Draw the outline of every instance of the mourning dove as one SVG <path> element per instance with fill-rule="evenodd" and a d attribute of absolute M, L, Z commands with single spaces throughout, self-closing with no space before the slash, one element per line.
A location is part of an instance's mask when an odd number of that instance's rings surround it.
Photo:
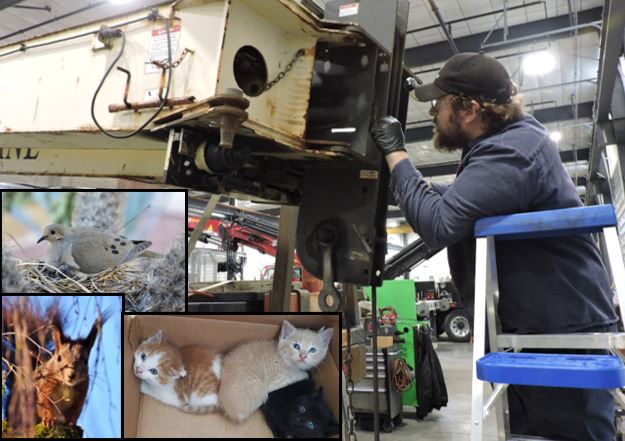
<path fill-rule="evenodd" d="M 125 237 L 89 228 L 69 228 L 54 223 L 45 227 L 43 236 L 36 243 L 47 240 L 51 243 L 47 252 L 46 263 L 57 267 L 65 265 L 88 274 L 97 273 L 128 261 L 144 252 L 152 243 L 151 241 L 130 240 Z"/>

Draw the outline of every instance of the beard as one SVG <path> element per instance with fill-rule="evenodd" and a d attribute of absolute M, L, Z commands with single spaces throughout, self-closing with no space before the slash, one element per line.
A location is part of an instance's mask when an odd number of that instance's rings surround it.
<path fill-rule="evenodd" d="M 438 150 L 444 152 L 452 152 L 463 149 L 464 147 L 470 140 L 462 130 L 462 129 L 455 114 L 451 113 L 448 122 L 449 123 L 447 128 L 439 127 L 436 123 L 436 118 L 434 121 L 434 126 L 435 128 L 432 140 L 434 147 Z"/>

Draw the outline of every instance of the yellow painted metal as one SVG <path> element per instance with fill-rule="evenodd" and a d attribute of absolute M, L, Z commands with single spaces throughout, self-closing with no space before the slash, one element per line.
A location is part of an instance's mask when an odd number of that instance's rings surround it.
<path fill-rule="evenodd" d="M 404 224 L 397 227 L 391 227 L 386 229 L 388 235 L 389 234 L 406 234 L 414 232 L 412 228 L 409 224 Z"/>
<path fill-rule="evenodd" d="M 0 148 L 0 173 L 36 174 L 41 175 L 71 175 L 94 176 L 124 176 L 147 177 L 158 179 L 162 177 L 166 151 L 164 147 L 159 150 L 114 149 L 36 149 L 14 148 Z"/>

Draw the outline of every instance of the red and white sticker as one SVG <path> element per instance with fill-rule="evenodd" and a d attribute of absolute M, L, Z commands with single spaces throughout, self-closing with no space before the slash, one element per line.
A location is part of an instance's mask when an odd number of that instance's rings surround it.
<path fill-rule="evenodd" d="M 358 14 L 359 7 L 359 3 L 351 3 L 339 6 L 339 17 L 346 17 L 356 15 Z"/>
<path fill-rule="evenodd" d="M 154 29 L 152 32 L 148 54 L 146 62 L 145 74 L 161 73 L 163 71 L 158 67 L 150 62 L 152 61 L 157 61 L 167 63 L 168 57 L 167 32 L 165 28 L 160 29 Z M 180 24 L 170 28 L 170 36 L 172 55 L 172 62 L 176 60 L 178 50 L 181 28 Z"/>

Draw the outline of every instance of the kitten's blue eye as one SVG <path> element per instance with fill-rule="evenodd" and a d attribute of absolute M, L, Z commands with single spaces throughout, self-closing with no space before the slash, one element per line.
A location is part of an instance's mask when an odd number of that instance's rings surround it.
<path fill-rule="evenodd" d="M 293 343 L 293 348 L 297 350 L 301 349 L 300 348 L 300 345 L 297 343 Z"/>
<path fill-rule="evenodd" d="M 311 347 L 309 350 L 310 353 L 316 353 L 317 351 L 318 350 L 314 347 Z"/>
<path fill-rule="evenodd" d="M 151 370 L 150 368 L 150 373 L 154 374 L 152 375 L 157 375 L 158 372 L 157 369 L 153 368 Z"/>
<path fill-rule="evenodd" d="M 305 407 L 303 406 L 299 406 L 299 412 L 301 413 L 305 413 L 306 411 Z"/>
<path fill-rule="evenodd" d="M 141 360 L 144 361 L 145 361 L 146 357 L 146 356 L 143 352 L 141 355 Z"/>
<path fill-rule="evenodd" d="M 306 425 L 309 429 L 313 429 L 315 428 L 315 424 L 311 421 L 308 421 L 306 424 Z"/>

